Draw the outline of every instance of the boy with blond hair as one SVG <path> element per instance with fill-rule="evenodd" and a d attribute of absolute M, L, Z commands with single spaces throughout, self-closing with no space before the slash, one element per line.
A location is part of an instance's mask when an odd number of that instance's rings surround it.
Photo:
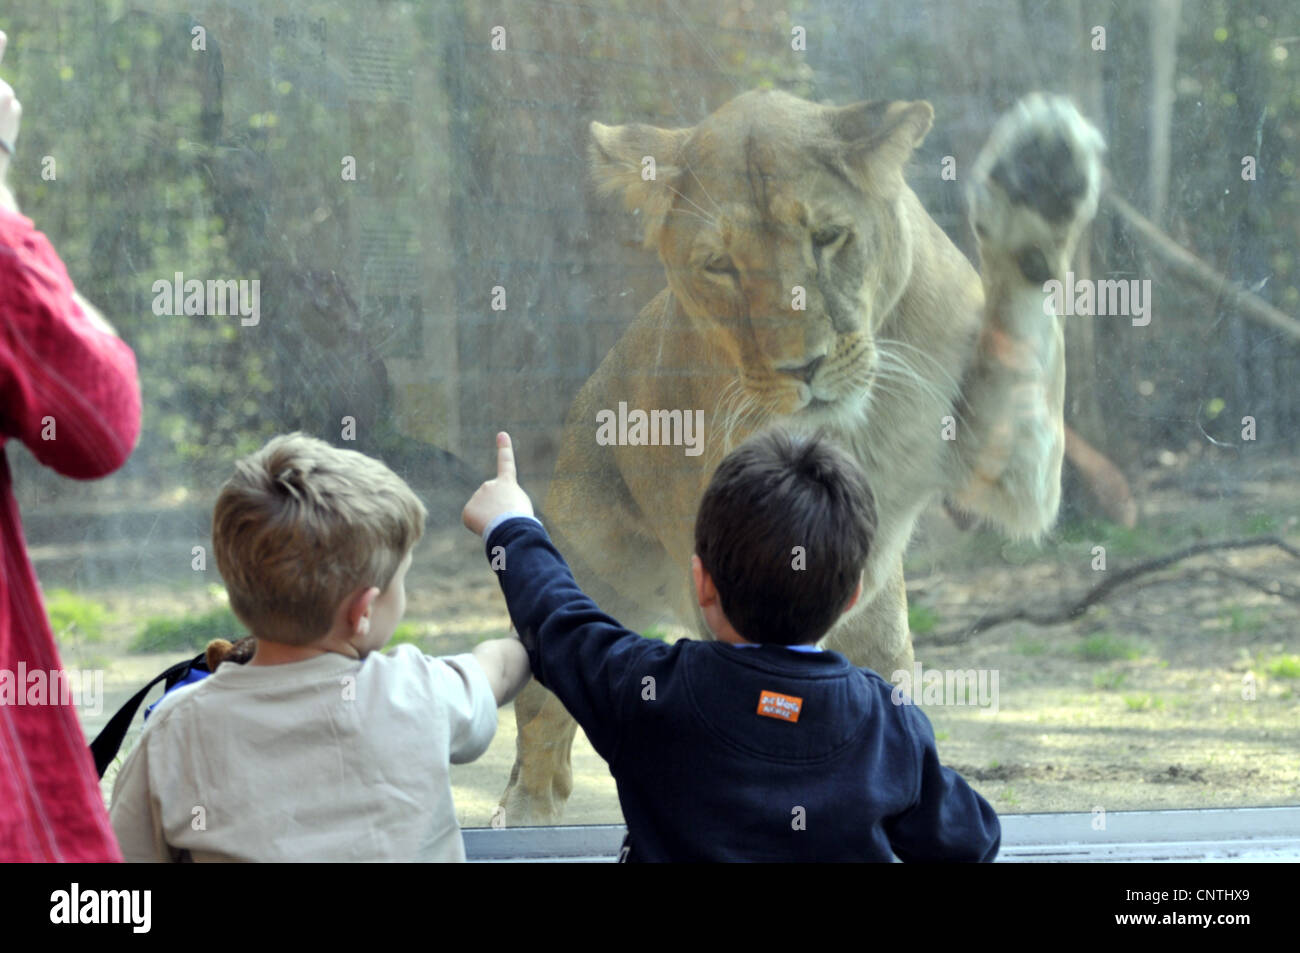
<path fill-rule="evenodd" d="M 426 509 L 403 481 L 379 461 L 297 433 L 274 438 L 263 449 L 238 462 L 213 511 L 213 546 L 233 611 L 256 639 L 256 652 L 246 665 L 223 664 L 211 677 L 169 693 L 158 705 L 116 779 L 110 814 L 124 857 L 127 861 L 463 861 L 466 857 L 450 791 L 449 764 L 473 761 L 485 751 L 496 730 L 497 708 L 513 698 L 529 678 L 527 656 L 517 637 L 488 641 L 466 654 L 433 659 L 409 644 L 379 654 L 405 612 L 405 577 L 424 524 Z"/>

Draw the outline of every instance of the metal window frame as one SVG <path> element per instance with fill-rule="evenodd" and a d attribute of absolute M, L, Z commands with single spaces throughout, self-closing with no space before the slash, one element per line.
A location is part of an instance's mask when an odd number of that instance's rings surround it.
<path fill-rule="evenodd" d="M 1087 813 L 1001 814 L 1003 836 L 998 862 L 1300 862 L 1300 807 L 1257 808 L 1112 812 L 1097 816 Z M 467 858 L 474 862 L 616 862 L 626 830 L 623 825 L 592 825 L 497 829 L 477 828 L 463 830 Z"/>

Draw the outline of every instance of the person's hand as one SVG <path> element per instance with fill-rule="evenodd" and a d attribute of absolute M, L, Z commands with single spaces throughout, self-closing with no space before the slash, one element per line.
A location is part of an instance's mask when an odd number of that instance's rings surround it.
<path fill-rule="evenodd" d="M 0 139 L 12 149 L 17 139 L 22 108 L 11 86 L 0 78 Z M 10 156 L 0 145 L 0 181 L 4 178 L 9 166 Z M 0 61 L 2 61 L 7 42 L 7 35 L 0 30 Z"/>
<path fill-rule="evenodd" d="M 534 511 L 529 497 L 517 483 L 515 463 L 511 441 L 507 432 L 497 433 L 497 477 L 482 484 L 464 507 L 462 517 L 465 526 L 476 534 L 482 535 L 483 531 L 493 519 L 503 513 L 514 511 L 532 515 Z"/>

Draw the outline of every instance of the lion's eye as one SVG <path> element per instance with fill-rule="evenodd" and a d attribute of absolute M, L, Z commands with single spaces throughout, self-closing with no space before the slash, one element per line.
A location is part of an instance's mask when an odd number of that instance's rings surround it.
<path fill-rule="evenodd" d="M 812 241 L 814 246 L 819 249 L 825 249 L 841 241 L 848 233 L 848 229 L 838 226 L 829 226 L 817 230 L 812 233 Z"/>
<path fill-rule="evenodd" d="M 706 261 L 704 265 L 704 270 L 712 274 L 725 275 L 734 275 L 738 274 L 737 270 L 731 258 L 725 254 L 715 256 Z"/>

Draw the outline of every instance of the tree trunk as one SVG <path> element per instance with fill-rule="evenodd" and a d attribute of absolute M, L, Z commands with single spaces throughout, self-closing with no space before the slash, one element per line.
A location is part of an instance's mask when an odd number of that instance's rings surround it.
<path fill-rule="evenodd" d="M 1152 72 L 1152 91 L 1149 128 L 1148 183 L 1150 219 L 1158 226 L 1163 226 L 1168 193 L 1171 146 L 1171 118 L 1175 93 L 1174 89 L 1178 25 L 1181 13 L 1181 0 L 1153 0 L 1149 10 L 1149 37 Z"/>

